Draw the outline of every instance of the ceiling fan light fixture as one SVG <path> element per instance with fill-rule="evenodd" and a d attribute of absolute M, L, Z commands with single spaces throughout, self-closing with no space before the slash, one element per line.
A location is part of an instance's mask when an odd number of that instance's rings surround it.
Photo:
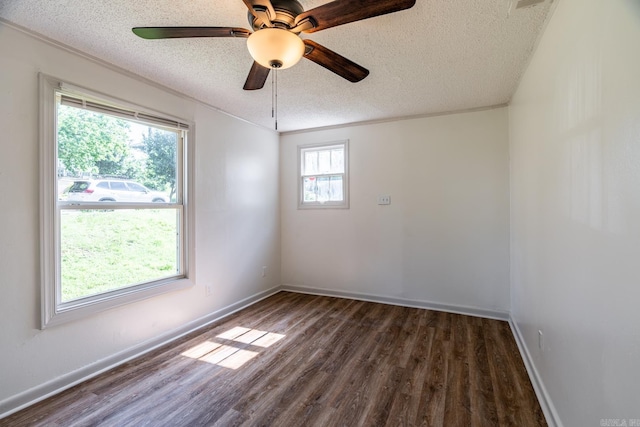
<path fill-rule="evenodd" d="M 299 36 L 287 30 L 280 28 L 263 28 L 251 34 L 247 41 L 248 50 L 255 61 L 264 67 L 271 68 L 285 69 L 294 65 L 302 58 L 305 49 L 304 44 Z"/>

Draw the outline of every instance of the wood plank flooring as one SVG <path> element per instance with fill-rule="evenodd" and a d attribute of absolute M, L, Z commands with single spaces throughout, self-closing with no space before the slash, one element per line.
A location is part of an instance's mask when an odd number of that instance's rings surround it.
<path fill-rule="evenodd" d="M 329 297 L 281 292 L 210 326 L 1 420 L 0 426 L 386 426 L 542 426 L 546 424 L 507 322 L 425 310 Z"/>

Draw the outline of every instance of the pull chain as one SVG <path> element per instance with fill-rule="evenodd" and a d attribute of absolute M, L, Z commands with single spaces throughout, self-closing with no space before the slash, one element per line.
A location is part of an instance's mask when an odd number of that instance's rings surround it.
<path fill-rule="evenodd" d="M 271 75 L 271 117 L 274 119 L 276 130 L 278 130 L 278 68 L 282 67 L 282 62 L 274 62 L 270 65 L 273 72 Z"/>
<path fill-rule="evenodd" d="M 273 65 L 272 70 L 273 70 L 272 77 L 272 118 L 274 118 L 275 126 L 275 130 L 279 129 L 278 128 L 278 114 L 277 91 L 277 71 L 279 67 Z"/>

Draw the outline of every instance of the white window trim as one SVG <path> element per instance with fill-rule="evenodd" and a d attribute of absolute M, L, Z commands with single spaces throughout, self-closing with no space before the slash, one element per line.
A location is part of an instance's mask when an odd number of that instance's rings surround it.
<path fill-rule="evenodd" d="M 178 160 L 182 169 L 179 179 L 183 180 L 182 236 L 184 240 L 181 260 L 183 267 L 183 274 L 177 278 L 169 278 L 116 290 L 77 300 L 62 303 L 57 285 L 59 273 L 57 261 L 60 257 L 59 248 L 59 218 L 57 206 L 57 179 L 51 179 L 57 176 L 56 111 L 56 92 L 63 88 L 74 87 L 73 92 L 80 92 L 125 107 L 134 106 L 140 113 L 175 119 L 169 115 L 145 108 L 98 93 L 65 83 L 59 79 L 40 73 L 39 78 L 40 108 L 39 138 L 40 142 L 40 195 L 41 199 L 40 220 L 41 244 L 40 248 L 41 268 L 41 329 L 79 319 L 112 308 L 191 286 L 195 283 L 195 265 L 194 246 L 195 212 L 193 198 L 194 155 L 193 144 L 195 137 L 195 124 L 180 118 L 175 121 L 188 125 L 189 137 L 183 148 L 183 157 Z"/>
<path fill-rule="evenodd" d="M 298 145 L 297 150 L 297 170 L 298 192 L 298 209 L 349 209 L 349 139 L 329 142 L 303 145 Z M 336 146 L 339 145 L 344 145 L 344 167 L 343 190 L 344 200 L 339 202 L 334 201 L 320 202 L 303 202 L 303 193 L 302 156 L 302 152 L 309 149 L 318 149 L 326 147 Z M 320 174 L 314 176 L 322 175 Z"/>

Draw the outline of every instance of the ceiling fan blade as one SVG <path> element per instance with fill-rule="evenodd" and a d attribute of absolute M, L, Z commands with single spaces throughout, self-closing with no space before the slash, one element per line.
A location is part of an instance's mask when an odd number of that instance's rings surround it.
<path fill-rule="evenodd" d="M 311 40 L 305 39 L 304 42 L 306 48 L 304 56 L 317 64 L 354 83 L 362 80 L 369 74 L 369 70 L 363 67 L 327 48 Z"/>
<path fill-rule="evenodd" d="M 254 61 L 243 88 L 245 90 L 254 90 L 261 89 L 264 85 L 270 71 L 270 69 L 262 66 Z"/>
<path fill-rule="evenodd" d="M 184 38 L 197 37 L 240 37 L 247 38 L 251 33 L 250 31 L 242 28 L 222 27 L 136 27 L 131 30 L 141 38 L 148 39 Z"/>
<path fill-rule="evenodd" d="M 313 26 L 312 28 L 306 28 L 301 31 L 309 33 L 377 16 L 399 11 L 410 8 L 414 5 L 416 0 L 336 0 L 304 12 L 297 16 L 295 22 L 296 26 L 308 18 Z"/>

